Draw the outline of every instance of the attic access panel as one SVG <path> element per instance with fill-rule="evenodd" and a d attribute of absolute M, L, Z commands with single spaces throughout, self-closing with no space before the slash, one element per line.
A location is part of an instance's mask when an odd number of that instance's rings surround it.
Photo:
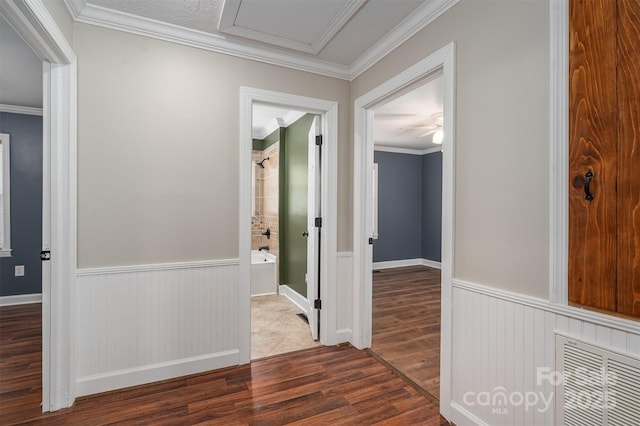
<path fill-rule="evenodd" d="M 225 0 L 218 28 L 220 32 L 303 52 L 316 55 L 320 52 L 353 16 L 367 0 L 302 1 L 298 0 Z"/>

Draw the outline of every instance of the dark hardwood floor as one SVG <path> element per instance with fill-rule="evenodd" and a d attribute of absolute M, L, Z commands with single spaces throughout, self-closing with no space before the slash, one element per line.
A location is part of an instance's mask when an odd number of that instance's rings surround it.
<path fill-rule="evenodd" d="M 440 348 L 440 302 L 441 271 L 437 269 L 421 266 L 377 270 L 373 275 L 373 310 L 372 333 L 372 351 L 381 358 L 435 398 L 439 400 Z"/>
<path fill-rule="evenodd" d="M 0 424 L 4 425 L 25 419 L 33 418 L 41 415 L 42 373 L 42 328 L 41 315 L 42 305 L 38 303 L 22 305 L 0 307 Z"/>
<path fill-rule="evenodd" d="M 45 414 L 40 414 L 40 305 L 25 305 L 18 307 L 0 307 L 0 424 L 41 424 L 100 425 L 110 424 L 177 425 L 205 424 L 218 425 L 253 424 L 270 425 L 297 424 L 311 425 L 344 424 L 443 425 L 448 423 L 439 415 L 438 405 L 429 400 L 365 351 L 360 351 L 348 345 L 314 348 L 255 361 L 250 364 L 86 397 L 78 398 L 72 408 Z"/>

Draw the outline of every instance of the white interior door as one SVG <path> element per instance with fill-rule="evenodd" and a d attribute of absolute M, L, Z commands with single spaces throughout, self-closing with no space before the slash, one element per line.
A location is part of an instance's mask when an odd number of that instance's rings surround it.
<path fill-rule="evenodd" d="M 308 204 L 307 213 L 308 219 L 307 234 L 307 272 L 306 276 L 308 308 L 308 319 L 313 339 L 319 340 L 319 325 L 320 307 L 316 305 L 316 300 L 320 301 L 320 281 L 319 270 L 320 262 L 321 224 L 316 224 L 316 218 L 321 218 L 320 188 L 321 154 L 322 145 L 316 145 L 316 136 L 320 135 L 321 117 L 316 115 L 311 126 L 308 137 Z"/>

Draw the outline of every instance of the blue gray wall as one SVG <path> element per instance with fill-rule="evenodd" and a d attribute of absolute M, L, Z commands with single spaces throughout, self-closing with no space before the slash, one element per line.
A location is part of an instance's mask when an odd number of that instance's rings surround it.
<path fill-rule="evenodd" d="M 42 128 L 42 117 L 8 113 L 0 113 L 0 133 L 10 133 L 11 155 L 11 237 L 12 257 L 0 258 L 0 296 L 41 293 L 42 289 L 42 267 L 40 258 L 42 229 L 42 163 L 43 159 Z M 25 265 L 25 277 L 14 277 L 14 265 Z"/>
<path fill-rule="evenodd" d="M 442 157 L 441 153 L 418 155 L 404 154 L 374 151 L 374 160 L 378 165 L 378 228 L 379 238 L 374 244 L 372 261 L 377 262 L 408 259 L 424 258 L 429 260 L 440 261 L 441 227 L 441 211 Z"/>
<path fill-rule="evenodd" d="M 442 152 L 422 155 L 422 253 L 421 258 L 441 262 L 442 218 Z"/>

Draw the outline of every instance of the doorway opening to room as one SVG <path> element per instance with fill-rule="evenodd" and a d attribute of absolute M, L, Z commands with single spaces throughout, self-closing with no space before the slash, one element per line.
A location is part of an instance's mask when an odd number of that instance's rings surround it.
<path fill-rule="evenodd" d="M 442 156 L 444 75 L 439 70 L 373 108 L 374 112 L 374 229 L 372 291 L 372 338 L 371 351 L 434 398 L 439 399 L 440 315 L 440 277 L 442 216 Z"/>
<path fill-rule="evenodd" d="M 311 301 L 319 298 L 318 267 L 320 261 L 318 247 L 321 243 L 321 227 L 317 227 L 314 219 L 319 216 L 320 177 L 322 144 L 316 143 L 316 136 L 321 137 L 321 116 L 288 108 L 254 103 L 252 113 L 252 158 L 251 268 L 251 360 L 318 346 L 320 311 L 312 308 Z"/>
<path fill-rule="evenodd" d="M 324 344 L 333 344 L 335 340 L 335 281 L 337 232 L 336 221 L 337 191 L 337 103 L 258 89 L 242 88 L 241 92 L 240 273 L 240 363 L 256 359 Z"/>
<path fill-rule="evenodd" d="M 434 398 L 444 401 L 442 413 L 447 418 L 447 403 L 450 399 L 451 309 L 453 246 L 455 115 L 455 44 L 451 43 L 355 100 L 354 117 L 354 306 L 354 344 L 360 348 L 372 348 L 372 352 Z M 406 111 L 397 104 L 412 97 L 424 98 L 429 90 L 433 91 L 432 106 L 407 104 Z M 386 124 L 397 139 L 412 132 L 414 145 L 407 139 L 407 146 L 393 148 L 392 136 L 382 131 Z M 430 193 L 422 197 L 423 177 L 429 177 Z M 440 148 L 419 145 L 421 137 L 427 143 L 440 142 Z M 430 228 L 432 236 L 422 237 L 422 227 Z M 393 223 L 394 217 L 401 215 L 403 223 Z M 436 218 L 422 217 L 426 216 L 436 212 Z M 438 209 L 441 223 L 437 225 Z"/>
<path fill-rule="evenodd" d="M 0 392 L 3 396 L 3 406 L 21 408 L 3 413 L 3 418 L 10 423 L 14 420 L 22 420 L 38 416 L 42 411 L 43 370 L 42 331 L 48 324 L 47 318 L 43 316 L 43 263 L 40 256 L 45 240 L 43 231 L 43 177 L 48 182 L 48 177 L 43 176 L 44 137 L 43 128 L 43 62 L 0 14 L 0 37 L 2 44 L 3 80 L 0 85 L 0 308 L 0 375 L 3 379 L 0 383 Z"/>

